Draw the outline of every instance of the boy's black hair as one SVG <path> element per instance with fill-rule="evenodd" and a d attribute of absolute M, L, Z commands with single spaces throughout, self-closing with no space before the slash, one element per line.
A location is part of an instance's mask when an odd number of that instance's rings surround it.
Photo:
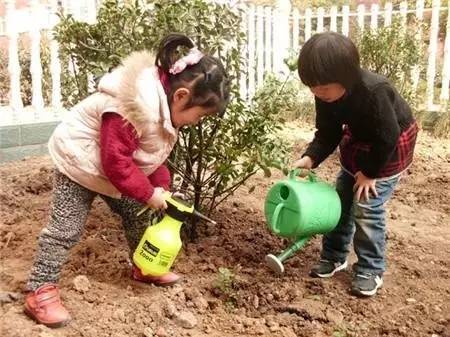
<path fill-rule="evenodd" d="M 168 75 L 171 89 L 169 96 L 170 100 L 175 91 L 187 83 L 191 86 L 192 92 L 192 99 L 190 106 L 198 105 L 206 107 L 217 106 L 219 111 L 219 115 L 223 114 L 228 103 L 230 94 L 229 80 L 225 69 L 220 60 L 212 56 L 205 54 L 197 64 L 193 65 L 188 65 L 186 69 L 175 75 L 169 73 L 169 70 L 172 66 L 183 54 L 179 47 L 184 47 L 188 49 L 193 48 L 194 44 L 190 38 L 183 34 L 177 33 L 171 33 L 161 40 L 156 57 L 155 64 L 163 70 Z"/>
<path fill-rule="evenodd" d="M 361 81 L 359 52 L 353 42 L 347 37 L 341 34 L 333 32 L 326 32 L 313 35 L 305 44 L 301 49 L 298 61 L 298 72 L 301 80 L 306 86 L 311 87 L 333 83 L 339 83 L 349 90 L 357 83 Z"/>

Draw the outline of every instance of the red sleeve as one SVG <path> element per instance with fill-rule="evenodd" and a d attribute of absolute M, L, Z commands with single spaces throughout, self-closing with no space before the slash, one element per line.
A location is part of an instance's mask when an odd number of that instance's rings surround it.
<path fill-rule="evenodd" d="M 149 178 L 151 183 L 155 186 L 161 187 L 165 189 L 165 190 L 169 190 L 170 189 L 171 179 L 170 171 L 168 169 L 166 165 L 162 165 L 156 169 L 148 178 Z"/>
<path fill-rule="evenodd" d="M 135 131 L 133 126 L 129 124 L 124 124 L 123 118 L 119 115 L 115 113 L 105 113 L 102 118 L 100 133 L 100 147 L 101 161 L 104 173 L 115 187 L 124 195 L 143 203 L 147 202 L 153 194 L 154 187 L 144 173 L 134 162 L 132 157 L 133 153 L 138 147 L 138 140 L 135 135 Z"/>

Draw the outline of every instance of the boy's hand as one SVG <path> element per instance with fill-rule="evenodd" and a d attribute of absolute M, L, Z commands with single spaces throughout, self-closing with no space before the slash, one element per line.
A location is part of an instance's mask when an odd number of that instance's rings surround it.
<path fill-rule="evenodd" d="M 164 197 L 164 193 L 166 192 L 163 188 L 159 187 L 156 187 L 152 196 L 147 202 L 147 204 L 150 208 L 155 209 L 165 209 L 167 208 L 167 204 Z"/>
<path fill-rule="evenodd" d="M 376 179 L 369 178 L 364 175 L 361 171 L 358 171 L 355 175 L 355 179 L 356 181 L 353 187 L 353 191 L 355 192 L 355 199 L 358 203 L 360 200 L 362 195 L 364 195 L 365 200 L 368 201 L 369 199 L 369 194 L 370 192 L 378 198 L 378 194 L 376 190 Z"/>
<path fill-rule="evenodd" d="M 300 159 L 293 163 L 293 168 L 299 168 L 309 170 L 313 167 L 314 163 L 311 157 L 307 156 L 304 156 L 304 157 Z M 304 171 L 300 173 L 300 176 L 306 176 L 307 174 L 308 173 Z"/>

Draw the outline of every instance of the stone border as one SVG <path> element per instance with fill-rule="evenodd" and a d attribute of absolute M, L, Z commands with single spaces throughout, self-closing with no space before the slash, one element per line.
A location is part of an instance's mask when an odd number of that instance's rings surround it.
<path fill-rule="evenodd" d="M 47 122 L 43 123 L 39 123 L 18 125 L 4 126 L 0 126 L 0 163 L 8 162 L 22 159 L 28 156 L 42 155 L 47 153 L 47 142 L 53 131 L 60 122 Z"/>

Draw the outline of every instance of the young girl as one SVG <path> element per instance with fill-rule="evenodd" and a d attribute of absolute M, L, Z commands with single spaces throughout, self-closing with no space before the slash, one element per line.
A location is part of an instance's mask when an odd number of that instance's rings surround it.
<path fill-rule="evenodd" d="M 167 206 L 162 194 L 170 187 L 170 174 L 164 163 L 176 142 L 178 127 L 197 124 L 203 117 L 224 112 L 229 96 L 228 80 L 223 66 L 219 60 L 200 52 L 189 38 L 181 34 L 171 34 L 161 41 L 156 58 L 147 52 L 136 52 L 125 59 L 122 65 L 101 79 L 97 92 L 83 100 L 72 109 L 69 117 L 56 128 L 49 142 L 49 152 L 55 165 L 53 203 L 49 223 L 40 235 L 38 248 L 27 286 L 30 293 L 26 296 L 25 312 L 39 323 L 52 327 L 63 326 L 71 317 L 61 302 L 57 284 L 61 268 L 67 257 L 70 248 L 79 241 L 93 200 L 98 195 L 121 217 L 131 255 L 135 249 L 150 220 L 147 216 L 137 217 L 137 213 L 145 204 L 154 209 L 163 209 Z M 175 284 L 180 277 L 172 272 L 162 276 L 144 276 L 137 267 L 132 265 L 132 279 L 163 286 Z M 180 47 L 189 49 L 188 54 L 180 58 Z"/>
<path fill-rule="evenodd" d="M 309 87 L 315 96 L 316 116 L 316 131 L 315 136 L 300 160 L 294 163 L 295 167 L 310 169 L 316 167 L 323 161 L 340 145 L 340 160 L 342 169 L 338 175 L 336 185 L 342 203 L 342 216 L 335 230 L 324 236 L 320 262 L 313 267 L 310 274 L 314 277 L 330 277 L 347 267 L 347 258 L 353 234 L 353 244 L 358 260 L 353 267 L 355 273 L 352 284 L 352 293 L 358 296 L 372 296 L 383 283 L 382 276 L 385 269 L 385 204 L 390 198 L 402 174 L 412 162 L 414 149 L 418 128 L 408 105 L 389 81 L 384 77 L 360 68 L 359 53 L 350 39 L 337 33 L 328 32 L 315 35 L 302 46 L 298 62 L 299 75 L 303 83 Z"/>

